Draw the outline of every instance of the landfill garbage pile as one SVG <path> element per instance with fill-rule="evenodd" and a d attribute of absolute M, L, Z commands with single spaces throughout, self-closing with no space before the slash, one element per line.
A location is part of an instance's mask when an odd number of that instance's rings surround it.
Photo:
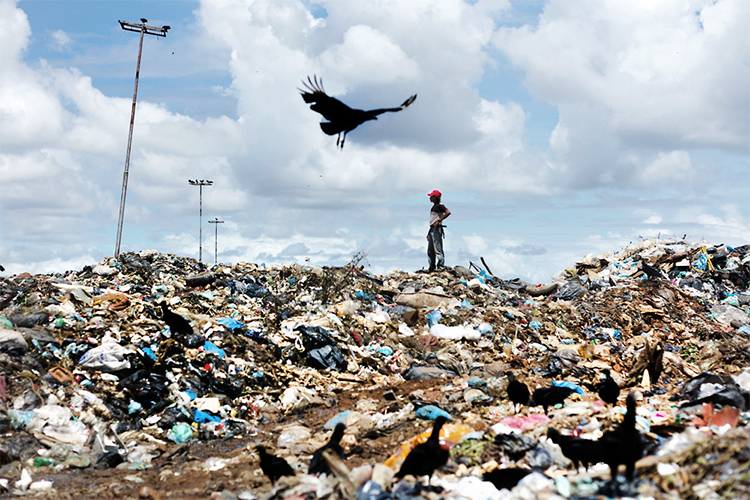
<path fill-rule="evenodd" d="M 473 263 L 437 273 L 394 272 L 377 277 L 360 266 L 361 254 L 341 268 L 242 264 L 209 267 L 195 260 L 151 251 L 123 254 L 77 271 L 51 275 L 19 274 L 0 281 L 0 497 L 203 499 L 355 498 L 362 500 L 425 498 L 502 499 L 627 497 L 702 500 L 750 496 L 750 248 L 648 238 L 614 253 L 587 256 L 544 285 L 499 279 Z M 601 445 L 629 425 L 640 446 L 633 475 L 612 473 Z M 409 460 L 417 477 L 400 468 L 413 448 L 427 440 L 438 459 Z M 606 369 L 621 390 L 612 394 L 599 390 Z M 529 388 L 516 402 L 509 400 L 509 379 Z M 575 446 L 597 448 L 574 457 Z M 442 427 L 429 439 L 436 418 Z M 307 474 L 312 459 L 316 473 Z"/>

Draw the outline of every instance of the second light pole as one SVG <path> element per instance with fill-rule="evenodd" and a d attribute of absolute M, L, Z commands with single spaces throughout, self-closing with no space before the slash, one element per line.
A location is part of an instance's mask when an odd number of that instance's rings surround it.
<path fill-rule="evenodd" d="M 216 216 L 214 220 L 210 220 L 207 222 L 214 224 L 215 224 L 215 265 L 217 264 L 218 248 L 218 224 L 223 223 L 225 221 L 217 219 Z"/>
<path fill-rule="evenodd" d="M 200 210 L 199 214 L 200 219 L 199 245 L 199 262 L 202 262 L 202 192 L 203 186 L 211 186 L 214 182 L 210 180 L 187 180 L 191 185 L 195 185 L 199 186 L 200 198 Z"/>

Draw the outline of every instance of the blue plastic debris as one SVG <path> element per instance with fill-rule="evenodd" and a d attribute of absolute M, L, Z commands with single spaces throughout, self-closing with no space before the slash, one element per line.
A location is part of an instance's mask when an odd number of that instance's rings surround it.
<path fill-rule="evenodd" d="M 236 330 L 244 328 L 246 326 L 242 323 L 233 318 L 229 317 L 223 318 L 218 320 L 217 322 L 231 329 L 232 330 Z"/>
<path fill-rule="evenodd" d="M 131 399 L 128 406 L 128 410 L 129 414 L 132 414 L 140 412 L 143 408 L 143 407 L 139 402 L 132 400 Z"/>
<path fill-rule="evenodd" d="M 152 348 L 148 347 L 146 347 L 142 349 L 143 353 L 150 358 L 155 361 L 156 360 L 156 356 L 155 353 Z"/>
<path fill-rule="evenodd" d="M 427 314 L 428 321 L 430 326 L 433 326 L 439 323 L 440 319 L 442 319 L 442 315 L 439 310 L 435 310 Z"/>
<path fill-rule="evenodd" d="M 487 381 L 481 378 L 477 377 L 473 377 L 469 379 L 468 383 L 469 387 L 476 388 L 486 388 L 488 384 Z"/>
<path fill-rule="evenodd" d="M 255 328 L 251 328 L 253 329 L 246 329 L 245 332 L 250 338 L 256 339 L 260 339 L 263 337 L 263 333 L 261 329 Z"/>
<path fill-rule="evenodd" d="M 552 381 L 552 385 L 554 386 L 561 387 L 565 387 L 573 390 L 577 393 L 581 395 L 585 395 L 585 392 L 580 387 L 573 383 L 568 381 Z"/>
<path fill-rule="evenodd" d="M 198 423 L 215 422 L 221 422 L 220 417 L 212 415 L 208 413 L 201 410 L 195 410 L 193 417 L 194 421 Z"/>
<path fill-rule="evenodd" d="M 429 405 L 418 408 L 415 415 L 419 418 L 434 420 L 440 416 L 443 416 L 450 420 L 454 418 L 447 412 L 436 406 L 430 405 Z"/>
<path fill-rule="evenodd" d="M 225 351 L 209 341 L 205 341 L 204 345 L 203 346 L 204 351 L 216 354 L 217 355 L 221 358 L 225 358 Z"/>
<path fill-rule="evenodd" d="M 345 410 L 332 418 L 324 424 L 323 428 L 326 430 L 330 430 L 334 428 L 339 423 L 346 423 L 347 418 L 351 414 L 351 410 Z"/>

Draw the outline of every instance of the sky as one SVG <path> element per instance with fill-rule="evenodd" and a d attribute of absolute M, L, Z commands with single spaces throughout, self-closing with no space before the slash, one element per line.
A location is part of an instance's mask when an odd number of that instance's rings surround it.
<path fill-rule="evenodd" d="M 743 0 L 439 0 L 272 0 L 130 1 L 0 0 L 0 262 L 4 276 L 76 271 L 114 256 L 140 34 L 122 30 L 117 20 L 171 27 L 166 37 L 144 36 L 120 253 L 154 249 L 207 262 L 343 266 L 357 258 L 372 273 L 425 269 L 430 190 L 439 189 L 452 215 L 446 221 L 446 265 L 486 264 L 497 277 L 545 283 L 587 255 L 615 252 L 642 238 L 678 238 L 739 247 L 750 242 L 750 2 Z M 396 107 L 414 93 L 419 96 L 407 110 L 384 114 L 349 133 L 343 150 L 319 128 L 322 117 L 305 105 L 298 90 L 312 74 L 322 79 L 326 92 L 357 109 Z M 199 189 L 187 180 L 212 180 L 213 185 Z"/>

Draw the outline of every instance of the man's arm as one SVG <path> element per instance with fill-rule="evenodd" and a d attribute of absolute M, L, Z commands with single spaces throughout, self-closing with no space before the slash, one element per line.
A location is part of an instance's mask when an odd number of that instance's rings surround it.
<path fill-rule="evenodd" d="M 445 212 L 442 213 L 442 215 L 438 216 L 438 220 L 434 223 L 432 227 L 437 227 L 441 225 L 442 221 L 448 217 L 451 213 L 449 209 L 448 210 L 446 206 Z"/>

